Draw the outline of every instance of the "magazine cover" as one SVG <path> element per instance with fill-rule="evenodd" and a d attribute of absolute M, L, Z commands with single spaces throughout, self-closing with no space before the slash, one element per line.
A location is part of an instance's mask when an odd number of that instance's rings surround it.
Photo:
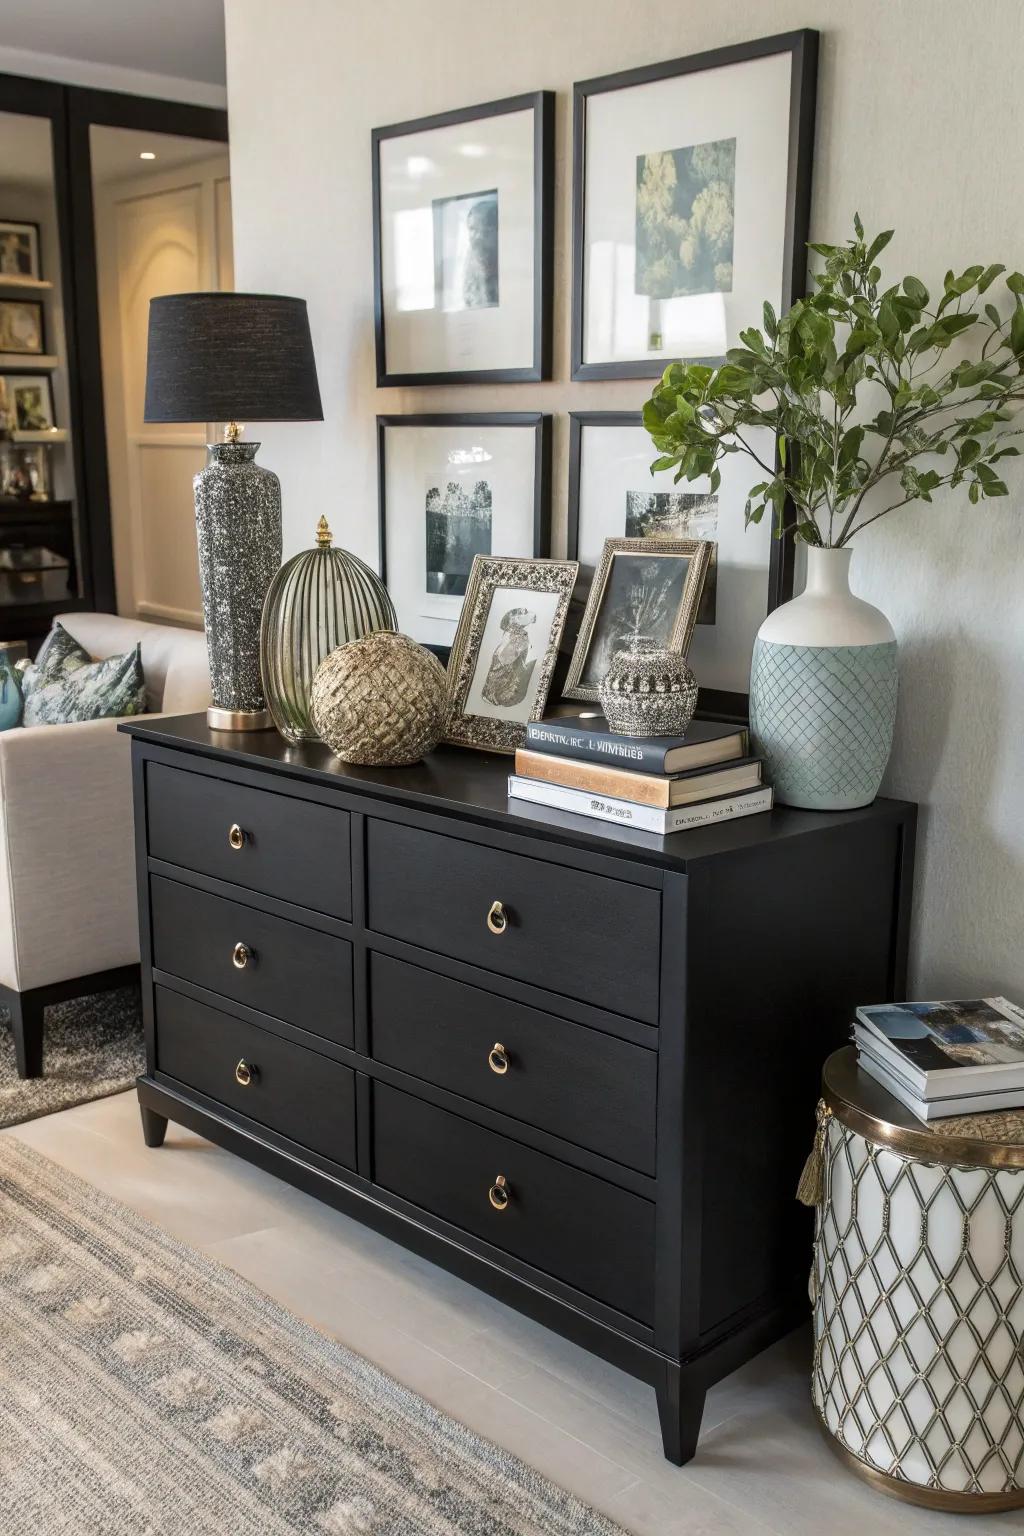
<path fill-rule="evenodd" d="M 1010 1005 L 1002 999 L 976 999 L 963 1001 L 935 1001 L 871 1006 L 858 1009 L 858 1017 L 896 1047 L 909 1061 L 925 1072 L 961 1067 L 1024 1064 L 1024 1025 L 1014 1017 Z"/>

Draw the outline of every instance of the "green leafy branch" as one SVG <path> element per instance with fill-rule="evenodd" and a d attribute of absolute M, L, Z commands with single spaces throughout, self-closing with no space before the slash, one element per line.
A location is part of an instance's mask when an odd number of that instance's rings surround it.
<path fill-rule="evenodd" d="M 982 297 L 1007 270 L 1002 264 L 972 265 L 958 275 L 947 271 L 938 301 L 914 275 L 884 289 L 877 259 L 892 237 L 891 229 L 867 241 L 860 218 L 854 215 L 854 238 L 842 246 L 813 244 L 810 248 L 824 259 L 813 296 L 797 302 L 780 320 L 765 302 L 762 329 L 748 328 L 720 367 L 675 362 L 667 368 L 643 412 L 644 424 L 659 454 L 651 473 L 675 469 L 675 483 L 709 477 L 713 493 L 719 488 L 723 456 L 743 452 L 765 473 L 750 490 L 744 513 L 748 527 L 769 512 L 777 537 L 789 532 L 811 544 L 838 548 L 878 519 L 915 500 L 930 502 L 936 489 L 966 483 L 969 502 L 1008 494 L 998 462 L 1020 451 L 1009 439 L 1021 434 L 1008 428 L 1024 398 L 1024 275 L 1014 271 L 1003 280 L 1011 305 L 1006 316 Z M 950 349 L 970 336 L 974 355 L 949 362 Z M 757 431 L 773 434 L 775 450 L 758 447 Z"/>

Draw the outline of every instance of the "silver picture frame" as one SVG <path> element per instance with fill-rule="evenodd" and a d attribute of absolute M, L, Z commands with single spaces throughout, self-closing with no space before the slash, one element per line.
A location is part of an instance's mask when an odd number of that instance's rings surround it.
<path fill-rule="evenodd" d="M 543 717 L 579 567 L 577 562 L 479 556 L 474 559 L 459 623 L 448 664 L 448 711 L 444 738 L 448 743 L 481 750 L 513 754 L 525 741 L 527 723 Z"/>
<path fill-rule="evenodd" d="M 594 680 L 591 653 L 597 641 L 607 643 L 601 632 L 607 599 L 613 595 L 618 574 L 615 561 L 631 562 L 670 561 L 685 564 L 677 600 L 664 592 L 657 595 L 663 607 L 667 596 L 673 603 L 667 632 L 656 636 L 666 648 L 676 654 L 685 656 L 696 622 L 705 581 L 714 549 L 712 541 L 695 540 L 608 538 L 605 542 L 594 576 L 563 690 L 563 698 L 585 702 L 596 702 L 600 699 L 599 680 Z M 648 634 L 643 613 L 639 611 L 632 616 L 635 635 Z"/>

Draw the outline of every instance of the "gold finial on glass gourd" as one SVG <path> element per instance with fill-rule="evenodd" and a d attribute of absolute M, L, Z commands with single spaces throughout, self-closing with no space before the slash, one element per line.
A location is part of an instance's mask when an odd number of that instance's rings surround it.
<path fill-rule="evenodd" d="M 278 731 L 291 743 L 320 740 L 310 713 L 310 688 L 320 662 L 336 648 L 376 630 L 396 630 L 397 618 L 391 599 L 377 574 L 353 554 L 335 547 L 326 517 L 321 516 L 316 529 L 316 547 L 302 551 L 282 566 L 268 591 L 261 625 L 261 663 L 266 700 Z"/>

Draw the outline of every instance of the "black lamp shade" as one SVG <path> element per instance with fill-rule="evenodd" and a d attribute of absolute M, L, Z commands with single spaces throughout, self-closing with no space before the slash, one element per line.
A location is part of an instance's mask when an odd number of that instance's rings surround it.
<path fill-rule="evenodd" d="M 144 419 L 148 422 L 308 421 L 323 417 L 306 304 L 302 299 L 272 295 L 212 292 L 175 294 L 152 299 L 150 305 L 146 391 Z"/>

